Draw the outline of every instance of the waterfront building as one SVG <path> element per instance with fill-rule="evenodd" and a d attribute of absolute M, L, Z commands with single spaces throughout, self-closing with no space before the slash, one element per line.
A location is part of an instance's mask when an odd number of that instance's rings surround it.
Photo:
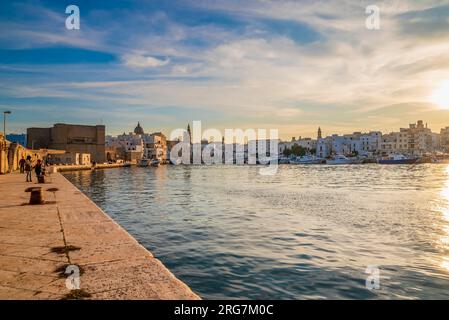
<path fill-rule="evenodd" d="M 107 136 L 106 141 L 106 146 L 109 151 L 110 156 L 112 159 L 112 154 L 116 154 L 116 160 L 121 159 L 135 163 L 139 161 L 143 157 L 144 153 L 144 142 L 143 137 L 139 134 L 131 132 L 128 134 L 124 133 L 116 137 Z M 139 129 L 140 125 L 134 130 L 140 133 Z"/>
<path fill-rule="evenodd" d="M 432 148 L 432 134 L 431 130 L 427 127 L 427 123 L 424 127 L 423 121 L 419 120 L 416 124 L 410 124 L 408 129 L 409 137 L 409 150 L 412 155 L 421 155 L 424 153 L 433 151 Z"/>
<path fill-rule="evenodd" d="M 125 133 L 116 137 L 110 136 L 106 136 L 106 144 L 108 161 L 114 161 L 121 159 L 134 163 L 136 163 L 143 158 L 152 159 L 157 159 L 162 162 L 164 162 L 168 159 L 167 152 L 167 141 L 165 135 L 159 132 L 149 134 L 145 132 L 139 121 L 133 132 Z"/>
<path fill-rule="evenodd" d="M 399 132 L 392 132 L 382 136 L 381 149 L 381 153 L 385 155 L 402 153 L 404 154 L 420 156 L 426 153 L 434 152 L 440 149 L 440 139 L 439 135 L 432 133 L 431 129 L 427 128 L 427 123 L 425 126 L 422 120 L 420 120 L 416 123 L 410 124 L 408 128 L 401 128 Z"/>
<path fill-rule="evenodd" d="M 124 159 L 124 155 L 122 158 L 121 154 L 121 150 L 117 149 L 119 148 L 108 146 L 107 143 L 105 148 L 106 156 L 106 161 L 109 162 L 117 162 L 118 160 L 122 160 Z M 106 136 L 106 140 L 108 137 L 109 136 Z"/>
<path fill-rule="evenodd" d="M 165 162 L 167 159 L 167 141 L 165 135 L 160 132 L 156 132 L 151 134 L 144 137 L 144 154 L 147 159 L 155 159 L 161 162 Z"/>
<path fill-rule="evenodd" d="M 338 154 L 347 155 L 355 154 L 369 156 L 377 153 L 379 150 L 382 133 L 377 131 L 373 131 L 368 133 L 355 132 L 351 134 L 340 135 L 334 134 L 325 138 L 318 139 L 316 150 L 317 150 L 317 156 L 323 158 Z"/>
<path fill-rule="evenodd" d="M 316 149 L 317 144 L 317 140 L 316 140 L 309 138 L 301 138 L 301 136 L 297 142 L 297 143 L 299 146 L 305 149 L 309 152 L 310 152 L 315 149 Z"/>
<path fill-rule="evenodd" d="M 304 139 L 300 137 L 297 140 L 294 136 L 291 141 L 279 143 L 279 154 L 281 154 L 287 149 L 291 149 L 295 144 L 307 149 L 309 151 L 315 149 L 317 157 L 326 158 L 336 154 L 347 155 L 352 155 L 356 154 L 366 156 L 386 155 L 399 154 L 399 153 L 420 156 L 425 154 L 442 150 L 449 151 L 449 127 L 443 128 L 439 134 L 432 132 L 422 120 L 417 121 L 417 123 L 410 124 L 408 128 L 402 128 L 397 132 L 392 132 L 387 134 L 383 134 L 379 131 L 371 131 L 367 133 L 355 132 L 348 134 L 341 135 L 335 134 L 323 138 L 321 128 L 318 127 L 317 140 L 313 140 L 309 138 Z"/>
<path fill-rule="evenodd" d="M 90 165 L 91 163 L 91 158 L 90 154 L 84 153 L 58 152 L 54 152 L 56 153 L 52 153 L 48 154 L 47 158 L 48 164 L 53 165 L 62 165 L 60 164 L 69 165 Z"/>
<path fill-rule="evenodd" d="M 432 152 L 435 151 L 441 151 L 440 134 L 435 132 L 432 132 Z"/>
<path fill-rule="evenodd" d="M 369 131 L 371 132 L 360 135 L 360 139 L 362 143 L 361 146 L 361 150 L 359 150 L 359 153 L 375 154 L 379 152 L 380 151 L 380 147 L 382 136 L 382 132 L 378 131 Z"/>
<path fill-rule="evenodd" d="M 332 138 L 330 137 L 325 137 L 327 138 L 322 138 L 318 139 L 317 143 L 317 147 L 316 152 L 317 157 L 322 158 L 326 158 L 330 156 L 332 152 Z"/>
<path fill-rule="evenodd" d="M 380 151 L 382 155 L 391 155 L 399 153 L 406 153 L 408 150 L 408 134 L 405 132 L 393 132 L 386 134 L 382 135 Z"/>
<path fill-rule="evenodd" d="M 447 152 L 449 152 L 449 127 L 445 127 L 440 130 L 440 147 Z"/>
<path fill-rule="evenodd" d="M 333 153 L 346 154 L 355 154 L 367 156 L 370 156 L 377 153 L 379 150 L 382 133 L 378 131 L 372 131 L 367 133 L 355 132 L 351 134 L 347 134 L 342 136 L 343 139 L 340 139 L 341 146 L 340 150 L 335 149 Z"/>
<path fill-rule="evenodd" d="M 340 136 L 336 134 L 335 134 L 331 136 L 332 145 L 332 153 L 335 154 L 339 154 L 343 155 L 351 153 L 351 146 L 349 142 L 349 140 L 353 138 L 349 136 L 351 135 Z"/>
<path fill-rule="evenodd" d="M 64 150 L 71 153 L 81 153 L 90 154 L 92 162 L 102 163 L 106 161 L 105 146 L 105 125 L 96 125 L 92 126 L 88 125 L 79 125 L 59 123 L 50 128 L 27 128 L 27 148 L 36 150 L 39 149 L 49 149 Z"/>
<path fill-rule="evenodd" d="M 317 140 L 316 140 L 309 138 L 305 138 L 299 137 L 299 140 L 294 137 L 292 137 L 292 140 L 288 142 L 279 142 L 278 147 L 278 151 L 279 155 L 283 154 L 284 150 L 288 149 L 292 149 L 293 146 L 296 145 L 301 147 L 307 151 L 309 153 L 310 153 L 317 148 Z"/>

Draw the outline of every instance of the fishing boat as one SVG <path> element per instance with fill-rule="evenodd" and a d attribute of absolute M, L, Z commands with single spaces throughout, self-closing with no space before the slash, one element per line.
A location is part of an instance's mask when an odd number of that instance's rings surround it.
<path fill-rule="evenodd" d="M 380 164 L 413 164 L 417 163 L 418 159 L 416 158 L 409 158 L 401 154 L 396 154 L 394 155 L 384 159 L 379 159 L 378 162 Z"/>
<path fill-rule="evenodd" d="M 357 159 L 355 158 L 349 158 L 343 155 L 337 155 L 330 159 L 326 160 L 326 164 L 333 165 L 337 165 L 352 164 L 357 162 Z"/>
<path fill-rule="evenodd" d="M 150 160 L 144 158 L 140 160 L 138 164 L 139 167 L 148 167 L 150 163 Z"/>
<path fill-rule="evenodd" d="M 291 162 L 292 161 L 288 158 L 284 157 L 280 157 L 278 160 L 278 164 L 290 164 Z"/>
<path fill-rule="evenodd" d="M 324 162 L 326 160 L 309 155 L 305 155 L 305 156 L 298 157 L 289 161 L 292 164 L 320 164 Z"/>

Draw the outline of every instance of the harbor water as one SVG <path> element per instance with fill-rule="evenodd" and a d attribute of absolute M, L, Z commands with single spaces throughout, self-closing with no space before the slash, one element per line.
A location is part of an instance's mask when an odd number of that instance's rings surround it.
<path fill-rule="evenodd" d="M 258 166 L 166 166 L 142 168 L 137 167 L 103 170 L 68 172 L 63 174 L 166 265 L 174 274 L 205 299 L 232 299 L 237 298 L 260 299 L 413 299 L 448 298 L 449 274 L 449 166 L 440 164 L 382 166 L 377 164 L 335 166 L 321 165 L 280 165 L 277 174 L 270 176 L 260 175 Z M 378 286 L 367 288 L 366 284 L 378 273 Z"/>

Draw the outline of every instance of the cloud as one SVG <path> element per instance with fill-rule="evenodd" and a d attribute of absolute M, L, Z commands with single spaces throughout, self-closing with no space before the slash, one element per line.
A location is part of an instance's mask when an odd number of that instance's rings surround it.
<path fill-rule="evenodd" d="M 139 55 L 133 54 L 128 54 L 124 56 L 123 57 L 123 63 L 127 66 L 133 68 L 152 68 L 161 67 L 166 65 L 170 63 L 170 59 L 160 59 L 150 56 Z"/>
<path fill-rule="evenodd" d="M 43 19 L 38 20 L 34 29 L 13 21 L 0 22 L 1 25 L 12 31 L 12 35 L 0 34 L 0 43 L 22 47 L 68 45 L 108 52 L 122 58 L 116 63 L 110 63 L 104 68 L 97 66 L 94 74 L 89 66 L 9 66 L 16 68 L 36 71 L 31 83 L 17 75 L 0 91 L 10 97 L 64 97 L 100 103 L 104 101 L 133 108 L 172 106 L 186 110 L 198 109 L 218 113 L 217 124 L 225 118 L 229 121 L 275 125 L 289 130 L 289 136 L 295 127 L 310 129 L 321 123 L 338 128 L 350 128 L 352 123 L 359 130 L 370 127 L 376 110 L 385 114 L 388 109 L 395 110 L 396 122 L 388 118 L 388 125 L 395 125 L 401 122 L 399 105 L 425 105 L 435 86 L 449 77 L 449 65 L 446 58 L 449 53 L 449 29 L 438 11 L 447 12 L 448 1 L 416 1 L 410 0 L 376 1 L 381 10 L 381 31 L 370 31 L 365 28 L 365 7 L 372 2 L 347 0 L 335 1 L 314 0 L 288 1 L 251 0 L 205 1 L 180 1 L 176 8 L 148 10 L 131 8 L 124 10 L 83 10 L 81 33 L 55 32 L 55 25 L 63 25 L 61 17 L 46 9 Z M 412 116 L 426 115 L 438 119 L 425 108 L 417 108 Z M 58 69 L 67 71 L 67 77 L 56 75 Z M 120 22 L 113 18 L 120 13 Z M 382 115 L 376 113 L 376 119 L 382 119 Z"/>

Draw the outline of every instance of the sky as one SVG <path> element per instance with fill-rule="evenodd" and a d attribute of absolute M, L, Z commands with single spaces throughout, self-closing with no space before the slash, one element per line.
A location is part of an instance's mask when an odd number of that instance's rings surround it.
<path fill-rule="evenodd" d="M 435 133 L 449 124 L 449 103 L 443 106 L 449 81 L 449 0 L 402 0 L 398 1 L 330 0 L 219 0 L 64 1 L 0 1 L 0 111 L 11 110 L 12 114 L 8 116 L 8 132 L 22 133 L 29 127 L 48 126 L 58 123 L 105 124 L 108 135 L 132 131 L 139 120 L 146 132 L 161 131 L 168 133 L 195 120 L 201 120 L 203 128 L 268 128 L 278 129 L 281 138 L 315 136 L 319 125 L 324 135 L 369 130 L 393 131 L 423 119 Z M 80 8 L 80 30 L 69 30 L 65 28 L 66 7 L 73 4 Z M 366 29 L 366 7 L 373 4 L 380 8 L 380 30 Z"/>

